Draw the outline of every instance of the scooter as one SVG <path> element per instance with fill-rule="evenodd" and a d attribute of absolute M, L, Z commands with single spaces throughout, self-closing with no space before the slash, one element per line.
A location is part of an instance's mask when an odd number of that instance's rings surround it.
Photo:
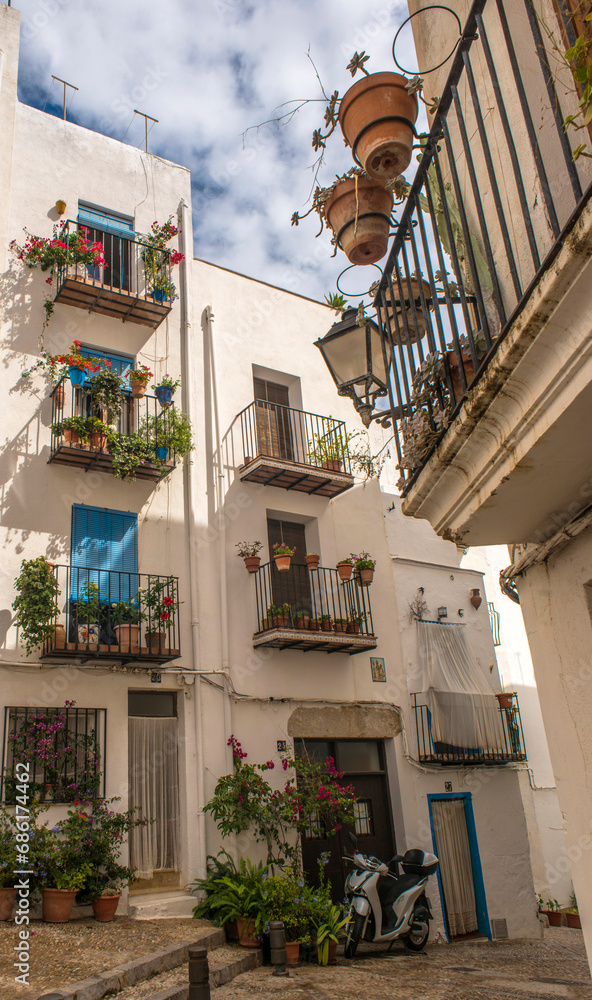
<path fill-rule="evenodd" d="M 348 922 L 346 928 L 345 958 L 354 958 L 360 940 L 378 943 L 402 939 L 408 949 L 417 953 L 424 948 L 429 937 L 429 921 L 433 919 L 430 901 L 424 891 L 428 877 L 438 869 L 438 858 L 419 849 L 408 850 L 404 855 L 397 855 L 387 864 L 374 857 L 357 852 L 357 839 L 351 831 L 349 835 L 354 847 L 354 855 L 345 859 L 353 862 L 354 870 L 347 875 L 344 894 L 351 900 Z M 399 874 L 399 863 L 404 873 Z"/>

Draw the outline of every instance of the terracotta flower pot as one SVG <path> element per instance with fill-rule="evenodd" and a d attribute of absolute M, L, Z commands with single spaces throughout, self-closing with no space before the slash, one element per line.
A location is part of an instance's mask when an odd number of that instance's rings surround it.
<path fill-rule="evenodd" d="M 132 397 L 138 399 L 144 397 L 147 387 L 147 383 L 133 378 L 133 375 L 130 379 L 130 385 L 131 389 Z"/>
<path fill-rule="evenodd" d="M 347 627 L 347 633 L 356 635 L 360 633 L 361 628 L 361 624 L 358 622 L 348 622 Z"/>
<path fill-rule="evenodd" d="M 415 94 L 410 95 L 406 89 L 407 79 L 398 73 L 384 72 L 364 76 L 351 86 L 340 101 L 339 122 L 343 135 L 352 149 L 352 153 L 369 176 L 385 184 L 404 172 L 411 160 L 414 132 L 413 127 L 418 115 L 418 102 Z"/>
<path fill-rule="evenodd" d="M 320 626 L 319 627 L 319 622 L 315 619 L 310 619 L 308 627 L 309 630 L 314 631 L 318 631 Z"/>
<path fill-rule="evenodd" d="M 116 912 L 121 894 L 109 895 L 101 896 L 92 902 L 92 907 L 95 919 L 100 922 L 109 922 L 113 920 Z"/>
<path fill-rule="evenodd" d="M 56 405 L 59 409 L 63 409 L 65 402 L 65 389 L 63 383 L 60 383 L 54 391 L 54 400 Z"/>
<path fill-rule="evenodd" d="M 240 944 L 244 947 L 251 948 L 257 948 L 259 945 L 259 941 L 254 935 L 255 922 L 253 918 L 241 918 L 243 917 L 237 919 L 237 927 Z"/>
<path fill-rule="evenodd" d="M 543 910 L 542 912 L 548 917 L 550 926 L 561 926 L 562 922 L 562 916 L 561 912 L 557 911 Z"/>
<path fill-rule="evenodd" d="M 168 644 L 165 631 L 153 631 L 144 633 L 148 647 L 150 653 L 157 653 L 162 652 L 166 649 Z"/>
<path fill-rule="evenodd" d="M 374 573 L 374 569 L 362 569 L 358 571 L 357 570 L 359 579 L 358 581 L 360 586 L 370 586 L 373 580 Z"/>
<path fill-rule="evenodd" d="M 305 561 L 307 566 L 309 570 L 317 570 L 319 565 L 320 560 L 320 556 L 316 554 L 306 554 L 305 557 Z"/>
<path fill-rule="evenodd" d="M 70 917 L 76 895 L 76 891 L 64 890 L 49 888 L 42 889 L 43 907 L 43 920 L 47 922 L 67 922 Z"/>
<path fill-rule="evenodd" d="M 330 471 L 340 472 L 342 467 L 342 460 L 338 459 L 324 460 L 321 464 L 322 468 L 326 469 Z"/>
<path fill-rule="evenodd" d="M 458 403 L 463 396 L 465 391 L 462 386 L 458 358 L 455 350 L 451 350 L 447 352 L 447 357 L 449 364 L 452 383 L 456 402 Z M 465 350 L 461 350 L 467 388 L 475 377 L 475 368 L 470 353 Z"/>
<path fill-rule="evenodd" d="M 64 442 L 72 447 L 80 447 L 80 438 L 79 433 L 71 428 L 66 428 L 63 430 Z"/>
<path fill-rule="evenodd" d="M 401 280 L 403 296 L 399 298 L 399 291 L 398 282 L 394 278 L 393 283 L 394 307 L 389 291 L 386 292 L 386 310 L 381 306 L 377 307 L 383 328 L 391 329 L 393 340 L 397 343 L 397 329 L 400 336 L 402 344 L 406 344 L 408 336 L 410 343 L 414 344 L 424 337 L 426 330 L 426 323 L 423 311 L 421 307 L 420 282 L 413 278 L 409 282 L 403 274 Z M 432 298 L 430 284 L 422 279 L 421 284 L 425 301 L 429 302 Z M 405 318 L 407 323 L 407 330 L 405 326 Z M 388 323 L 385 316 L 388 315 Z"/>
<path fill-rule="evenodd" d="M 229 921 L 224 924 L 224 928 L 226 933 L 226 937 L 229 942 L 238 942 L 239 938 L 237 924 L 237 920 Z"/>
<path fill-rule="evenodd" d="M 108 446 L 107 436 L 99 431 L 93 431 L 91 434 L 91 449 L 96 451 L 107 452 Z"/>
<path fill-rule="evenodd" d="M 344 633 L 347 631 L 347 622 L 337 622 L 337 620 L 334 624 L 334 628 L 335 632 Z"/>
<path fill-rule="evenodd" d="M 310 616 L 303 616 L 295 622 L 295 627 L 302 630 L 307 630 L 310 626 Z"/>
<path fill-rule="evenodd" d="M 367 265 L 378 262 L 387 252 L 393 198 L 391 192 L 387 191 L 376 182 L 360 176 L 340 181 L 328 198 L 324 205 L 325 217 L 335 236 L 336 241 L 352 264 Z"/>
<path fill-rule="evenodd" d="M 498 700 L 499 706 L 502 709 L 511 709 L 513 704 L 513 693 L 503 692 L 495 694 Z"/>
<path fill-rule="evenodd" d="M 16 888 L 4 887 L 0 889 L 0 921 L 6 921 L 10 919 L 12 912 L 13 905 L 16 893 Z"/>
<path fill-rule="evenodd" d="M 287 956 L 286 965 L 293 967 L 300 964 L 300 948 L 301 942 L 299 941 L 294 942 L 286 941 L 286 952 Z"/>
<path fill-rule="evenodd" d="M 481 606 L 482 600 L 480 594 L 480 590 L 477 588 L 472 590 L 472 593 L 470 598 L 470 602 L 476 611 Z"/>
<path fill-rule="evenodd" d="M 336 568 L 341 581 L 346 582 L 350 580 L 352 576 L 353 570 L 353 564 L 338 564 Z"/>
<path fill-rule="evenodd" d="M 139 642 L 140 626 L 137 624 L 127 624 L 114 626 L 114 630 L 118 644 L 122 650 L 127 650 L 138 651 L 139 647 Z M 107 898 L 114 898 L 112 897 L 104 897 Z"/>
<path fill-rule="evenodd" d="M 279 572 L 284 572 L 289 571 L 291 563 L 291 556 L 287 555 L 275 555 L 274 559 L 276 567 Z"/>
<path fill-rule="evenodd" d="M 337 965 L 337 948 L 338 944 L 337 941 L 330 940 L 328 944 L 328 965 Z"/>
<path fill-rule="evenodd" d="M 333 623 L 331 618 L 324 620 L 320 623 L 321 625 L 321 630 L 328 632 L 333 631 Z"/>
<path fill-rule="evenodd" d="M 581 920 L 579 914 L 575 913 L 565 913 L 567 924 L 568 927 L 577 929 L 581 929 Z"/>
<path fill-rule="evenodd" d="M 261 561 L 259 556 L 248 556 L 244 557 L 244 561 L 247 571 L 251 574 L 257 573 Z"/>

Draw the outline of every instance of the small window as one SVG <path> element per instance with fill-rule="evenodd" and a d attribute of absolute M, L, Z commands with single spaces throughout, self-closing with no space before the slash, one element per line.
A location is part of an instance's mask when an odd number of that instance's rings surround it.
<path fill-rule="evenodd" d="M 176 717 L 176 701 L 175 692 L 158 692 L 128 691 L 128 714 L 132 717 Z"/>
<path fill-rule="evenodd" d="M 368 799 L 359 799 L 354 806 L 355 834 L 361 836 L 373 836 L 374 830 L 372 811 L 372 802 Z"/>
<path fill-rule="evenodd" d="M 379 745 L 376 741 L 353 740 L 355 741 L 340 741 L 337 745 L 337 751 L 338 769 L 346 773 L 365 772 L 380 772 L 384 770 Z"/>

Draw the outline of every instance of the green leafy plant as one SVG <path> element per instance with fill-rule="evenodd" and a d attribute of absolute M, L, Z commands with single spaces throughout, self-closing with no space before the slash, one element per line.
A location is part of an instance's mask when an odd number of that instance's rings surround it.
<path fill-rule="evenodd" d="M 280 617 L 288 617 L 291 611 L 289 603 L 285 602 L 282 606 L 277 606 L 273 604 L 269 605 L 266 612 L 266 616 L 268 619 L 272 619 Z"/>
<path fill-rule="evenodd" d="M 558 912 L 561 908 L 560 903 L 556 899 L 550 900 L 550 899 L 546 901 L 546 910 L 553 912 Z"/>
<path fill-rule="evenodd" d="M 140 364 L 135 367 L 130 373 L 130 381 L 134 381 L 146 386 L 153 375 L 152 371 L 147 366 Z"/>
<path fill-rule="evenodd" d="M 16 825 L 16 816 L 0 805 L 0 888 L 13 887 L 15 876 L 15 870 L 21 865 L 17 865 L 17 844 L 16 835 L 18 831 Z"/>
<path fill-rule="evenodd" d="M 87 580 L 80 588 L 79 595 L 76 601 L 73 602 L 72 609 L 77 621 L 86 624 L 98 624 L 101 605 L 98 585 L 93 580 Z"/>
<path fill-rule="evenodd" d="M 109 449 L 112 458 L 113 474 L 116 478 L 125 479 L 129 482 L 135 481 L 137 472 L 141 467 L 147 464 L 155 464 L 156 460 L 154 448 L 140 433 L 127 434 L 121 434 L 111 431 L 108 436 Z"/>
<path fill-rule="evenodd" d="M 354 558 L 346 558 L 339 561 L 338 560 L 337 566 L 344 565 L 353 565 L 354 560 L 352 559 Z"/>
<path fill-rule="evenodd" d="M 48 639 L 54 634 L 55 625 L 59 611 L 58 597 L 60 592 L 58 583 L 52 567 L 45 556 L 39 556 L 31 560 L 23 560 L 19 574 L 14 583 L 17 595 L 11 607 L 16 613 L 15 623 L 20 628 L 20 639 L 24 644 L 28 655 L 34 648 Z"/>
<path fill-rule="evenodd" d="M 219 854 L 216 859 L 208 859 L 208 876 L 204 879 L 198 879 L 191 885 L 191 892 L 196 894 L 202 891 L 206 893 L 206 898 L 193 909 L 193 917 L 212 919 L 219 925 L 241 918 L 260 918 L 263 904 L 263 891 L 269 865 L 262 862 L 255 864 L 248 858 L 240 857 L 238 868 L 229 856 L 225 855 L 227 860 L 218 861 Z"/>
<path fill-rule="evenodd" d="M 325 922 L 318 926 L 317 933 L 318 963 L 322 965 L 327 965 L 329 957 L 329 944 L 331 940 L 337 944 L 339 933 L 343 930 L 349 919 L 349 913 L 344 914 L 342 906 L 332 905 L 329 909 Z"/>
<path fill-rule="evenodd" d="M 111 361 L 103 361 L 100 369 L 89 378 L 87 384 L 92 394 L 94 406 L 106 409 L 115 417 L 119 415 L 123 405 L 125 382 L 119 373 L 112 366 Z"/>
<path fill-rule="evenodd" d="M 172 214 L 164 224 L 153 222 L 150 233 L 140 236 L 139 241 L 142 245 L 141 256 L 144 266 L 145 275 L 149 291 L 162 290 L 168 300 L 174 301 L 176 294 L 176 288 L 170 277 L 170 267 L 174 266 L 184 259 L 184 255 L 178 251 L 174 251 L 167 247 L 167 243 L 177 235 L 179 230 L 173 223 Z"/>
<path fill-rule="evenodd" d="M 182 459 L 190 452 L 193 446 L 191 424 L 187 416 L 174 409 L 168 409 L 157 415 L 149 416 L 143 423 L 140 429 L 140 434 L 147 439 L 152 447 L 161 447 L 173 452 L 177 458 Z"/>
<path fill-rule="evenodd" d="M 324 296 L 327 305 L 332 309 L 341 314 L 348 308 L 348 303 L 346 299 L 342 294 L 334 293 L 329 293 Z"/>
<path fill-rule="evenodd" d="M 150 621 L 150 627 L 154 630 L 170 629 L 175 623 L 176 614 L 180 604 L 178 597 L 178 583 L 175 577 L 171 576 L 165 578 L 149 576 L 147 589 L 142 594 L 142 603 L 145 613 L 145 620 Z"/>
<path fill-rule="evenodd" d="M 113 602 L 110 607 L 110 615 L 112 624 L 116 625 L 129 624 L 139 624 L 147 618 L 146 614 L 143 610 L 139 602 L 139 595 L 126 601 Z"/>
<path fill-rule="evenodd" d="M 320 465 L 324 462 L 333 461 L 343 461 L 348 455 L 348 447 L 351 440 L 357 436 L 360 432 L 348 432 L 337 430 L 331 430 L 323 434 L 315 434 L 308 443 L 308 459 L 313 464 Z"/>
<path fill-rule="evenodd" d="M 274 556 L 279 556 L 283 555 L 292 557 L 296 551 L 296 547 L 292 548 L 283 542 L 279 542 L 274 544 L 273 548 L 274 550 Z"/>
<path fill-rule="evenodd" d="M 151 385 L 153 390 L 163 387 L 172 389 L 173 393 L 181 384 L 181 379 L 173 379 L 169 374 L 165 374 L 158 383 Z"/>
<path fill-rule="evenodd" d="M 364 569 L 374 569 L 376 565 L 376 561 L 370 556 L 368 552 L 363 551 L 356 555 L 353 553 L 351 554 L 354 565 L 354 571 L 357 572 Z"/>
<path fill-rule="evenodd" d="M 256 557 L 263 546 L 261 542 L 257 541 L 251 543 L 244 541 L 244 542 L 235 543 L 238 550 L 237 556 L 244 558 Z"/>

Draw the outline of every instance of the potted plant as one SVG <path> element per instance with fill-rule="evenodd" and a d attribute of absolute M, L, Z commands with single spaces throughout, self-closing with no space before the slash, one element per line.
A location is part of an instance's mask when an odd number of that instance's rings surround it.
<path fill-rule="evenodd" d="M 77 627 L 78 643 L 96 645 L 99 640 L 99 617 L 101 605 L 98 585 L 93 580 L 87 580 L 80 588 L 78 599 L 72 603 L 73 612 Z"/>
<path fill-rule="evenodd" d="M 147 366 L 140 364 L 130 372 L 130 387 L 133 398 L 143 398 L 145 394 L 148 383 L 153 374 Z"/>
<path fill-rule="evenodd" d="M 73 851 L 71 842 L 59 839 L 59 825 L 50 830 L 45 826 L 42 832 L 42 845 L 41 856 L 38 860 L 44 873 L 44 883 L 42 887 L 42 908 L 44 922 L 61 923 L 69 920 L 76 895 L 83 887 L 86 881 L 92 874 L 92 863 L 88 860 L 81 860 L 80 854 Z"/>
<path fill-rule="evenodd" d="M 501 710 L 511 710 L 513 706 L 513 699 L 516 692 L 497 692 L 496 696 Z"/>
<path fill-rule="evenodd" d="M 349 918 L 348 914 L 344 915 L 342 908 L 336 905 L 332 905 L 329 909 L 325 920 L 317 929 L 316 944 L 317 942 L 318 963 L 322 965 L 332 964 L 336 964 L 336 958 L 338 939 L 339 934 L 343 929 L 347 923 Z"/>
<path fill-rule="evenodd" d="M 78 416 L 64 418 L 61 422 L 51 424 L 51 430 L 55 437 L 63 437 L 64 443 L 70 447 L 78 447 L 82 444 L 88 443 L 90 436 L 90 432 L 88 427 L 86 418 Z"/>
<path fill-rule="evenodd" d="M 291 563 L 291 559 L 297 549 L 291 548 L 283 542 L 274 543 L 274 551 L 273 556 L 277 570 L 280 572 L 284 572 L 289 571 Z"/>
<path fill-rule="evenodd" d="M 103 359 L 100 369 L 89 377 L 87 385 L 92 394 L 94 408 L 102 410 L 116 418 L 120 413 L 123 403 L 123 394 L 125 387 L 125 382 L 119 373 L 112 366 L 112 362 Z"/>
<path fill-rule="evenodd" d="M 110 620 L 116 637 L 116 641 L 120 649 L 137 652 L 139 647 L 140 623 L 145 620 L 146 616 L 140 605 L 139 594 L 130 599 L 112 603 L 110 609 Z"/>
<path fill-rule="evenodd" d="M 169 452 L 173 453 L 177 459 L 183 459 L 191 450 L 193 446 L 191 423 L 186 415 L 168 407 L 157 416 L 150 416 L 142 422 L 140 433 L 154 448 L 156 456 L 159 462 L 166 462 Z"/>
<path fill-rule="evenodd" d="M 330 431 L 324 434 L 316 434 L 308 444 L 308 459 L 311 464 L 333 471 L 340 472 L 342 467 L 344 458 L 348 453 L 349 442 L 356 436 L 358 432 L 345 433 L 338 431 Z"/>
<path fill-rule="evenodd" d="M 166 647 L 166 632 L 176 624 L 176 613 L 179 609 L 178 588 L 176 577 L 155 577 L 149 576 L 147 589 L 142 596 L 142 601 L 145 619 L 148 623 L 148 629 L 145 634 L 150 653 L 162 652 Z"/>
<path fill-rule="evenodd" d="M 368 586 L 372 583 L 376 561 L 371 558 L 368 552 L 362 552 L 357 555 L 352 553 L 352 557 L 354 564 L 354 571 L 357 582 L 361 586 Z"/>
<path fill-rule="evenodd" d="M 153 222 L 150 233 L 139 236 L 139 241 L 142 245 L 141 258 L 144 264 L 144 270 L 148 291 L 156 301 L 168 300 L 172 302 L 176 296 L 176 289 L 170 277 L 170 269 L 184 259 L 184 255 L 178 251 L 171 250 L 165 245 L 179 233 L 178 227 L 173 224 L 172 214 L 164 224 Z"/>
<path fill-rule="evenodd" d="M 298 611 L 292 616 L 292 620 L 295 627 L 299 629 L 308 629 L 310 624 L 310 615 L 308 611 Z"/>
<path fill-rule="evenodd" d="M 581 922 L 576 896 L 572 888 L 569 907 L 565 908 L 563 912 L 564 912 L 566 918 L 567 926 L 576 929 L 581 929 Z"/>
<path fill-rule="evenodd" d="M 426 280 L 419 279 L 413 274 L 409 280 L 403 275 L 401 276 L 402 296 L 397 279 L 392 281 L 392 291 L 386 290 L 386 311 L 381 304 L 378 308 L 382 326 L 392 332 L 393 339 L 397 344 L 397 330 L 404 345 L 408 339 L 411 344 L 415 344 L 424 337 L 426 330 L 426 322 L 421 303 L 421 290 L 428 308 L 432 308 L 432 295 L 430 285 Z M 374 299 L 380 283 L 376 282 L 369 287 L 369 293 Z M 388 316 L 388 324 L 385 317 L 385 311 Z"/>
<path fill-rule="evenodd" d="M 336 617 L 333 623 L 335 632 L 345 633 L 347 630 L 348 621 L 347 618 Z"/>
<path fill-rule="evenodd" d="M 6 921 L 10 919 L 16 891 L 14 887 L 15 872 L 19 866 L 17 863 L 16 818 L 7 811 L 4 807 L 0 805 L 0 921 Z"/>
<path fill-rule="evenodd" d="M 366 613 L 361 613 L 351 612 L 348 617 L 348 622 L 346 631 L 351 634 L 359 634 L 360 632 L 362 623 L 366 620 Z"/>
<path fill-rule="evenodd" d="M 165 374 L 157 385 L 153 383 L 152 388 L 159 403 L 162 408 L 166 408 L 171 405 L 174 393 L 181 383 L 180 379 L 173 379 L 170 375 Z"/>
<path fill-rule="evenodd" d="M 20 631 L 20 639 L 24 644 L 28 655 L 35 647 L 48 640 L 55 634 L 57 617 L 59 613 L 58 597 L 60 592 L 58 582 L 51 563 L 43 555 L 30 560 L 22 561 L 19 575 L 14 584 L 17 594 L 11 608 L 16 612 L 15 623 Z"/>
<path fill-rule="evenodd" d="M 332 620 L 330 614 L 319 614 L 317 617 L 321 630 L 328 632 L 333 630 L 333 625 Z"/>
<path fill-rule="evenodd" d="M 290 605 L 286 602 L 281 605 L 277 606 L 273 604 L 269 605 L 266 612 L 266 617 L 264 620 L 264 631 L 270 628 L 283 627 L 289 627 L 291 619 Z"/>
<path fill-rule="evenodd" d="M 339 577 L 342 582 L 346 582 L 351 579 L 353 571 L 353 558 L 347 558 L 339 561 L 337 564 L 337 570 Z"/>
<path fill-rule="evenodd" d="M 137 472 L 143 466 L 149 464 L 154 465 L 156 458 L 154 448 L 140 433 L 122 434 L 113 431 L 108 434 L 108 443 L 112 461 L 113 474 L 116 478 L 125 479 L 129 482 L 135 481 Z"/>
<path fill-rule="evenodd" d="M 260 557 L 258 553 L 263 547 L 261 541 L 256 541 L 252 543 L 244 541 L 235 544 L 238 550 L 238 556 L 243 558 L 247 571 L 251 574 L 257 573 L 260 565 Z"/>
<path fill-rule="evenodd" d="M 550 926 L 561 926 L 562 918 L 561 907 L 557 900 L 549 900 L 546 901 L 545 907 L 542 911 L 548 918 Z"/>
<path fill-rule="evenodd" d="M 317 553 L 312 552 L 305 554 L 305 561 L 307 566 L 309 570 L 317 570 L 319 565 L 320 557 Z"/>
<path fill-rule="evenodd" d="M 108 450 L 108 446 L 110 427 L 97 417 L 87 417 L 85 421 L 85 428 L 90 440 L 90 449 L 98 451 L 105 452 Z"/>

